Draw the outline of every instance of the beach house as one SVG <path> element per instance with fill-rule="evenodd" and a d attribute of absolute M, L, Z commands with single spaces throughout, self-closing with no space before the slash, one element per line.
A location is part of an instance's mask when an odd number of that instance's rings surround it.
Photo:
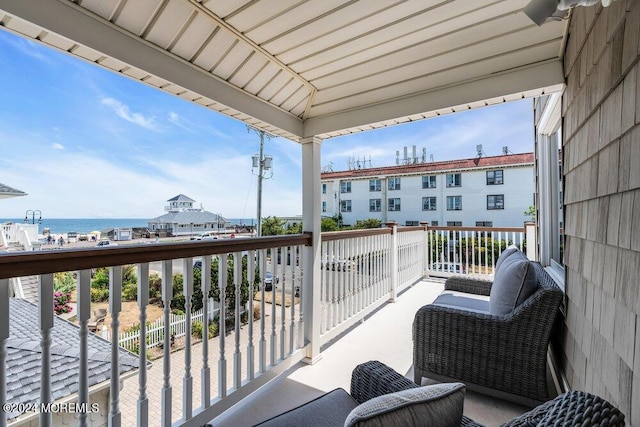
<path fill-rule="evenodd" d="M 194 200 L 182 194 L 180 194 L 166 201 L 170 204 L 165 206 L 166 213 L 148 221 L 148 228 L 152 234 L 156 233 L 169 236 L 191 236 L 205 232 L 224 233 L 226 228 L 232 224 L 219 214 L 215 214 L 207 211 L 202 208 L 194 207 Z"/>
<path fill-rule="evenodd" d="M 640 426 L 640 79 L 640 0 L 531 1 L 539 10 L 535 24 L 524 11 L 530 0 L 284 1 L 126 0 L 0 0 L 0 26 L 21 36 L 290 140 L 296 153 L 301 152 L 303 234 L 164 245 L 134 245 L 103 250 L 0 254 L 0 356 L 6 353 L 10 319 L 6 294 L 10 277 L 36 274 L 42 276 L 41 301 L 51 298 L 53 272 L 109 267 L 114 273 L 109 296 L 113 329 L 117 329 L 121 298 L 118 272 L 122 264 L 135 264 L 146 273 L 150 263 L 162 262 L 164 313 L 169 324 L 173 260 L 183 263 L 186 318 L 193 290 L 190 271 L 195 256 L 202 258 L 204 278 L 212 258 L 224 262 L 252 250 L 265 256 L 248 257 L 248 283 L 253 286 L 255 269 L 280 275 L 280 287 L 271 294 L 299 288 L 299 304 L 262 307 L 261 322 L 241 328 L 238 320 L 208 346 L 186 347 L 178 362 L 170 359 L 169 325 L 164 336 L 166 341 L 160 385 L 151 387 L 141 374 L 135 403 L 120 401 L 118 380 L 110 377 L 110 425 L 121 425 L 125 414 L 141 425 L 157 414 L 161 425 L 250 425 L 292 408 L 312 395 L 316 397 L 336 387 L 349 388 L 349 373 L 359 363 L 378 358 L 406 376 L 412 372 L 412 321 L 418 307 L 434 300 L 431 290 L 442 290 L 442 283 L 431 281 L 425 261 L 431 242 L 428 226 L 402 227 L 392 224 L 380 230 L 321 233 L 321 144 L 341 144 L 338 137 L 530 97 L 536 136 L 535 165 L 536 220 L 527 236 L 527 253 L 551 274 L 563 294 L 548 360 L 557 390 L 585 390 L 609 400 L 623 412 L 629 425 Z M 488 415 L 488 424 L 503 406 L 492 400 L 469 401 L 464 407 L 467 415 Z M 301 250 L 300 271 L 281 263 L 266 264 L 267 252 Z M 46 338 L 51 332 L 51 307 L 41 306 L 39 333 Z M 141 273 L 139 307 L 144 317 L 149 282 Z M 13 374 L 0 362 L 0 400 L 6 401 L 6 378 Z M 241 262 L 234 262 L 232 293 L 240 294 Z M 220 322 L 224 325 L 227 314 L 241 312 L 237 297 L 221 311 Z M 55 372 L 41 369 L 40 388 L 50 385 Z M 218 288 L 228 290 L 227 269 L 221 269 Z M 140 340 L 140 366 L 146 366 L 145 339 Z M 321 261 L 330 259 L 342 269 L 321 269 Z M 43 366 L 47 367 L 50 351 L 43 337 Z M 111 364 L 119 365 L 117 345 L 112 343 Z M 559 228 L 557 204 L 563 205 L 564 227 Z M 358 333 L 374 323 L 374 331 L 364 338 Z M 41 414 L 41 425 L 51 425 L 51 414 Z M 89 281 L 81 273 L 78 287 L 88 289 Z M 88 370 L 82 364 L 75 375 L 86 377 Z M 495 331 L 490 328 L 482 332 L 495 339 Z M 494 370 L 495 379 L 509 380 Z M 485 265 L 488 277 L 495 266 Z"/>

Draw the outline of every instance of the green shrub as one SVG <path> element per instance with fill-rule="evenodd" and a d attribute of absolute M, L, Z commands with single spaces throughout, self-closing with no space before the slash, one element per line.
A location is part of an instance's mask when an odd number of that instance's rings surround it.
<path fill-rule="evenodd" d="M 91 288 L 91 301 L 94 302 L 103 302 L 108 300 L 109 298 L 109 291 L 107 287 L 107 289 Z"/>
<path fill-rule="evenodd" d="M 72 292 L 76 287 L 75 279 L 74 278 L 74 274 L 70 272 L 60 272 L 58 273 L 54 273 L 54 292 L 68 293 Z"/>
<path fill-rule="evenodd" d="M 128 282 L 129 283 L 123 283 L 122 292 L 122 300 L 125 301 L 133 301 L 137 300 L 137 284 Z"/>

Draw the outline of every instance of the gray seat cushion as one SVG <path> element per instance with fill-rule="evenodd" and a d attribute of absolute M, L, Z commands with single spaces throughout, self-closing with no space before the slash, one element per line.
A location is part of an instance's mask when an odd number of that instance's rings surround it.
<path fill-rule="evenodd" d="M 446 383 L 414 388 L 388 394 L 374 398 L 360 405 L 349 414 L 344 424 L 345 427 L 366 427 L 409 426 L 429 426 L 458 427 L 462 419 L 465 393 L 465 385 L 460 383 Z"/>
<path fill-rule="evenodd" d="M 302 426 L 306 427 L 319 426 L 342 426 L 350 412 L 358 406 L 358 402 L 343 389 L 339 388 L 325 394 L 307 403 L 259 424 L 261 426 L 282 426 L 297 427 Z"/>
<path fill-rule="evenodd" d="M 455 291 L 446 290 L 441 293 L 432 304 L 444 307 L 460 309 L 473 312 L 488 314 L 489 312 L 489 296 L 478 295 Z"/>
<path fill-rule="evenodd" d="M 536 278 L 533 266 L 523 253 L 517 252 L 507 257 L 501 264 L 500 268 L 495 274 L 494 281 L 491 288 L 489 303 L 489 310 L 491 314 L 501 316 L 506 315 L 523 302 L 534 293 L 537 288 Z"/>
<path fill-rule="evenodd" d="M 495 275 L 502 265 L 503 262 L 510 256 L 516 253 L 520 252 L 518 248 L 514 246 L 509 246 L 506 250 L 502 252 L 496 263 L 494 274 Z"/>

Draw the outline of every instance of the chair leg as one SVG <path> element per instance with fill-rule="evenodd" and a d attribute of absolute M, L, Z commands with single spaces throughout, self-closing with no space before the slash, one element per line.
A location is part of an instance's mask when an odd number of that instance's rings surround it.
<path fill-rule="evenodd" d="M 414 382 L 419 386 L 421 386 L 423 375 L 423 371 L 415 367 L 415 364 L 414 366 Z"/>

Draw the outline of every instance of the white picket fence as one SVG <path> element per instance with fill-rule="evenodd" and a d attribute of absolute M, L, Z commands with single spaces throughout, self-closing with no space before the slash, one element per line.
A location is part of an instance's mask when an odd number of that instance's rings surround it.
<path fill-rule="evenodd" d="M 164 318 L 161 317 L 152 322 L 148 322 L 147 331 L 147 349 L 161 345 L 164 339 Z M 170 314 L 170 331 L 175 338 L 179 338 L 186 335 L 186 314 Z M 140 331 L 138 330 L 118 332 L 118 341 L 120 346 L 129 349 L 137 348 L 139 344 L 139 337 Z M 213 320 L 219 311 L 219 303 L 210 298 L 209 301 L 209 314 L 208 319 Z M 209 323 L 203 321 L 204 315 L 204 309 L 193 312 L 191 318 L 193 323 L 200 322 L 204 325 Z M 103 329 L 103 337 L 111 341 L 111 332 L 107 329 Z"/>

